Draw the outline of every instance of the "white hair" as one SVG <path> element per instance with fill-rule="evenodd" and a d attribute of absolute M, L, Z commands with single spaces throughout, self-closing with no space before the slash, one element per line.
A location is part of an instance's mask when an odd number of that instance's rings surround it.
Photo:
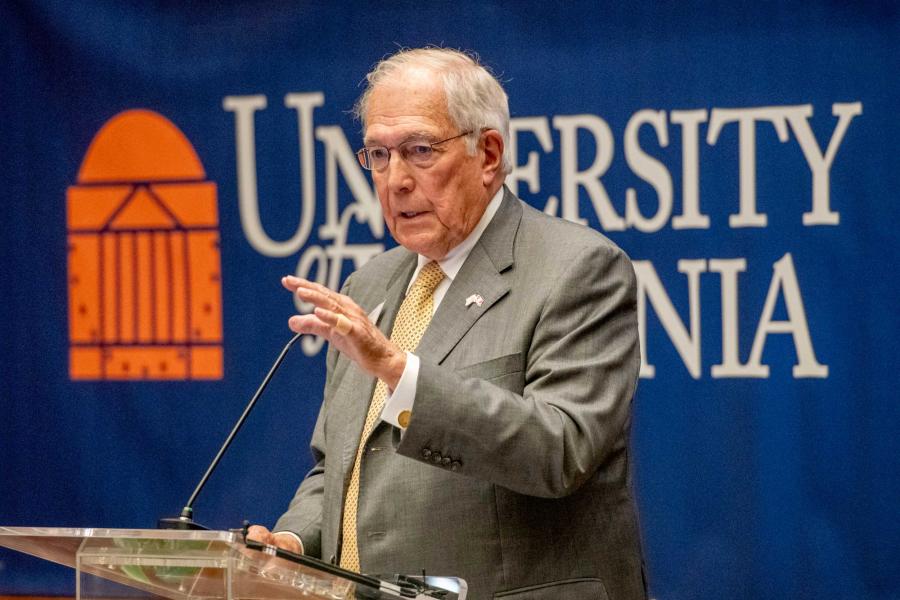
<path fill-rule="evenodd" d="M 447 105 L 448 116 L 460 131 L 471 131 L 478 134 L 485 129 L 496 129 L 502 136 L 504 147 L 501 169 L 508 174 L 512 169 L 509 139 L 509 117 L 508 98 L 499 81 L 480 63 L 475 55 L 448 48 L 428 47 L 415 49 L 403 49 L 377 63 L 366 77 L 366 88 L 354 106 L 353 113 L 365 128 L 370 96 L 375 87 L 389 79 L 400 76 L 408 70 L 418 68 L 427 70 L 437 75 L 442 83 Z M 478 135 L 466 138 L 469 154 L 475 154 Z"/>

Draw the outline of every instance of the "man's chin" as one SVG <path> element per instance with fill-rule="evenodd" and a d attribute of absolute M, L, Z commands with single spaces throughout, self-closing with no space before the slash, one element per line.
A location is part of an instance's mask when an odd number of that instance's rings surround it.
<path fill-rule="evenodd" d="M 442 240 L 437 240 L 433 235 L 419 234 L 406 234 L 399 232 L 394 234 L 395 240 L 402 246 L 410 251 L 427 257 L 433 260 L 438 260 L 447 254 L 445 249 L 444 251 Z"/>

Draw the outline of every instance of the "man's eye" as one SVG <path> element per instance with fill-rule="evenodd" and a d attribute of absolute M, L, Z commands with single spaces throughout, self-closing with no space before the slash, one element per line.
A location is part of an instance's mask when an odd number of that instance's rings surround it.
<path fill-rule="evenodd" d="M 419 158 L 424 158 L 430 156 L 432 152 L 432 148 L 429 144 L 419 143 L 414 143 L 416 144 L 411 144 L 406 147 L 407 155 Z"/>
<path fill-rule="evenodd" d="M 367 151 L 370 159 L 375 161 L 380 160 L 388 159 L 389 155 L 387 148 L 383 147 L 374 147 L 367 149 Z"/>

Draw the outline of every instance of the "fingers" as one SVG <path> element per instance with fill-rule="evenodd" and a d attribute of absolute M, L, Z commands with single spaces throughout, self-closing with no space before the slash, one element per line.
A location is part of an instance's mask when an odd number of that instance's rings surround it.
<path fill-rule="evenodd" d="M 335 313 L 345 313 L 344 304 L 341 300 L 345 297 L 326 289 L 324 292 L 316 289 L 300 286 L 295 293 L 300 299 L 319 308 L 325 309 Z"/>
<path fill-rule="evenodd" d="M 247 531 L 247 537 L 262 543 L 270 545 L 274 543 L 273 537 L 269 530 L 263 526 L 259 525 L 251 525 Z"/>
<path fill-rule="evenodd" d="M 288 325 L 293 332 L 319 336 L 328 339 L 331 337 L 331 327 L 313 314 L 309 315 L 295 315 L 289 318 Z"/>
<path fill-rule="evenodd" d="M 259 525 L 253 525 L 248 528 L 247 535 L 248 538 L 265 544 L 275 546 L 299 554 L 303 554 L 303 547 L 296 537 L 288 533 L 281 532 L 273 534 L 266 527 Z"/>
<path fill-rule="evenodd" d="M 320 284 L 290 275 L 282 278 L 281 282 L 286 289 L 295 293 L 301 300 L 318 308 L 322 308 L 338 314 L 359 315 L 363 314 L 361 308 L 351 299 Z"/>
<path fill-rule="evenodd" d="M 344 337 L 349 335 L 355 328 L 353 320 L 345 315 L 332 312 L 325 309 L 316 308 L 313 314 L 292 316 L 288 321 L 289 328 L 296 333 L 302 333 L 320 336 L 334 342 L 336 335 Z"/>
<path fill-rule="evenodd" d="M 343 336 L 347 336 L 354 328 L 354 324 L 353 319 L 343 314 L 320 308 L 316 308 L 314 312 L 315 316 L 317 317 L 334 331 Z"/>
<path fill-rule="evenodd" d="M 273 545 L 297 554 L 303 554 L 303 547 L 294 536 L 288 533 L 277 533 L 272 536 L 274 540 Z"/>
<path fill-rule="evenodd" d="M 329 288 L 318 283 L 291 275 L 287 275 L 281 279 L 282 286 L 293 292 L 304 289 L 319 293 L 324 297 L 333 296 L 341 296 Z"/>
<path fill-rule="evenodd" d="M 406 362 L 406 353 L 392 342 L 370 321 L 367 313 L 349 297 L 338 293 L 318 284 L 292 276 L 282 278 L 283 287 L 296 293 L 297 297 L 314 307 L 312 313 L 296 315 L 289 318 L 288 325 L 293 332 L 317 336 L 325 339 L 368 373 L 385 381 L 392 388 L 396 386 L 403 372 Z"/>

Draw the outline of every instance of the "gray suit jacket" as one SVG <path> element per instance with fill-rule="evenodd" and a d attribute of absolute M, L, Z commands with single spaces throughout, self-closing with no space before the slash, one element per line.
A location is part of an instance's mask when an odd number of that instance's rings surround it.
<path fill-rule="evenodd" d="M 368 441 L 362 465 L 358 527 L 362 572 L 449 575 L 467 579 L 472 600 L 496 597 L 515 599 L 645 598 L 638 524 L 630 484 L 628 445 L 631 403 L 639 368 L 635 277 L 629 260 L 621 250 L 596 231 L 547 216 L 525 205 L 507 190 L 499 210 L 449 288 L 416 352 L 421 362 L 412 420 L 404 435 L 386 423 L 379 424 Z M 298 533 L 308 554 L 330 560 L 338 553 L 343 494 L 375 382 L 346 357 L 330 349 L 325 394 L 311 444 L 316 464 L 304 479 L 288 509 L 274 528 Z M 416 255 L 397 247 L 376 258 L 348 278 L 343 290 L 368 312 L 384 302 L 377 325 L 388 335 L 416 263 Z M 471 294 L 480 294 L 485 302 L 465 304 Z"/>

